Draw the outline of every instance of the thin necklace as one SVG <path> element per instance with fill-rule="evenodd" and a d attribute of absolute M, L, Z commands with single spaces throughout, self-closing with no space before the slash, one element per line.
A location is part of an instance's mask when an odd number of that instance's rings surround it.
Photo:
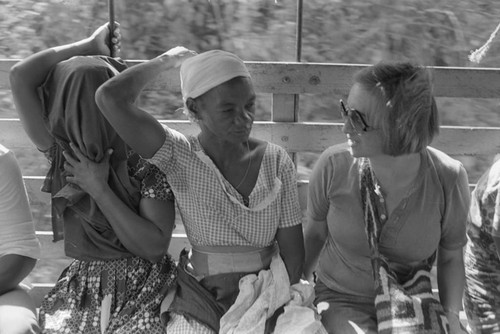
<path fill-rule="evenodd" d="M 247 168 L 244 175 L 242 179 L 239 183 L 235 188 L 237 191 L 241 185 L 242 185 L 246 178 L 248 174 L 252 161 L 252 156 L 250 153 L 249 164 L 248 162 Z M 246 145 L 247 143 L 247 150 L 249 154 L 250 152 L 249 146 L 249 142 L 247 139 Z"/>

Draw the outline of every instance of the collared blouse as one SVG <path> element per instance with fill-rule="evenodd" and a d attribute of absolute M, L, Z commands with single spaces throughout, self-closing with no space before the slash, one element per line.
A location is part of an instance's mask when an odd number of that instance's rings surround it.
<path fill-rule="evenodd" d="M 238 192 L 223 176 L 212 161 L 204 152 L 196 136 L 187 137 L 177 131 L 166 128 L 166 141 L 150 161 L 157 166 L 166 174 L 175 196 L 188 238 L 192 245 L 209 246 L 242 246 L 265 247 L 273 243 L 278 228 L 284 228 L 301 224 L 302 220 L 298 198 L 295 167 L 287 152 L 281 147 L 271 143 L 267 143 L 256 184 L 249 197 L 248 207 L 244 203 L 243 198 Z"/>

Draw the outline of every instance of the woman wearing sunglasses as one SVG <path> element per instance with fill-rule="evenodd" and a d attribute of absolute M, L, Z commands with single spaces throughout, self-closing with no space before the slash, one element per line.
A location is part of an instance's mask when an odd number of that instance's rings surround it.
<path fill-rule="evenodd" d="M 346 103 L 340 101 L 340 110 L 344 123 L 343 131 L 347 137 L 347 145 L 332 146 L 323 153 L 316 164 L 310 179 L 308 205 L 308 223 L 305 230 L 306 258 L 304 269 L 307 280 L 316 277 L 316 303 L 321 314 L 323 323 L 330 333 L 376 333 L 378 322 L 375 304 L 376 290 L 380 285 L 372 266 L 372 239 L 377 245 L 379 254 L 402 285 L 421 266 L 431 267 L 437 254 L 437 267 L 439 298 L 454 334 L 460 326 L 458 316 L 464 284 L 464 271 L 462 247 L 465 243 L 465 227 L 469 202 L 469 194 L 467 174 L 461 163 L 451 158 L 442 152 L 428 146 L 439 130 L 438 114 L 428 71 L 422 66 L 406 63 L 380 63 L 361 70 L 356 75 Z M 370 233 L 365 231 L 368 226 L 372 229 Z"/>

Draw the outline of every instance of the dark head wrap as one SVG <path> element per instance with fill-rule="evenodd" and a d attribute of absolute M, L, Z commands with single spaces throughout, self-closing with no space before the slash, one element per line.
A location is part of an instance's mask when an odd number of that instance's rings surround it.
<path fill-rule="evenodd" d="M 140 199 L 140 183 L 129 176 L 127 166 L 128 147 L 102 115 L 95 102 L 95 93 L 98 87 L 107 80 L 126 68 L 122 61 L 114 58 L 94 56 L 78 56 L 57 64 L 48 76 L 40 91 L 48 128 L 56 142 L 49 155 L 52 162 L 51 168 L 46 178 L 43 190 L 52 193 L 52 222 L 55 241 L 62 239 L 64 234 L 66 255 L 74 258 L 86 260 L 99 259 L 111 259 L 132 256 L 123 246 L 93 199 L 77 186 L 66 182 L 63 164 L 65 160 L 62 153 L 65 149 L 70 153 L 69 142 L 74 143 L 90 160 L 99 161 L 105 156 L 106 149 L 113 148 L 113 153 L 110 160 L 109 185 L 124 203 L 137 212 Z"/>

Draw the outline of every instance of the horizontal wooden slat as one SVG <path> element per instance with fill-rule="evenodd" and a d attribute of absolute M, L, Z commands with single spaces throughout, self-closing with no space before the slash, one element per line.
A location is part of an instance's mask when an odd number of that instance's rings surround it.
<path fill-rule="evenodd" d="M 337 123 L 255 122 L 252 132 L 253 137 L 272 142 L 285 148 L 290 152 L 321 152 L 330 146 L 345 142 L 345 135 L 342 131 L 342 125 Z M 433 146 L 451 155 L 463 155 L 494 154 L 500 151 L 500 128 L 442 126 L 440 135 L 433 142 Z M 34 147 L 23 130 L 20 122 L 16 119 L 0 119 L 0 141 L 3 145 L 13 149 L 25 147 Z M 161 121 L 166 125 L 187 135 L 196 135 L 199 131 L 198 126 L 187 121 Z"/>
<path fill-rule="evenodd" d="M 360 69 L 367 66 L 363 64 L 354 64 L 274 62 L 246 62 L 254 80 L 256 92 L 276 94 L 331 93 L 347 94 L 352 82 L 352 75 Z M 500 98 L 500 69 L 495 68 L 441 67 L 432 67 L 435 84 L 435 95 L 441 97 L 463 97 Z M 151 89 L 161 90 L 166 89 L 176 91 L 180 90 L 178 70 L 172 70 L 165 73 Z M 9 89 L 8 73 L 10 69 L 18 60 L 12 60 L 2 59 L 0 63 L 0 89 Z M 144 60 L 127 60 L 128 65 L 132 65 L 142 62 Z"/>

